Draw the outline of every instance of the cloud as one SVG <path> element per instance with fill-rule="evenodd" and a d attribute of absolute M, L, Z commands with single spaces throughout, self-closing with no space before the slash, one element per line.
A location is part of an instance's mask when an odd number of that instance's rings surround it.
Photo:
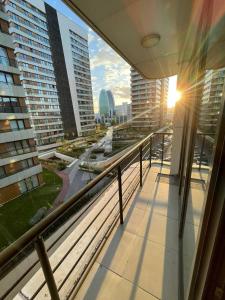
<path fill-rule="evenodd" d="M 110 89 L 114 96 L 116 104 L 120 104 L 123 102 L 130 101 L 130 66 L 109 46 L 96 34 L 91 29 L 88 31 L 89 43 L 90 61 L 91 67 L 92 83 L 93 91 L 94 105 L 95 111 L 98 111 L 98 100 L 99 94 L 101 89 Z"/>

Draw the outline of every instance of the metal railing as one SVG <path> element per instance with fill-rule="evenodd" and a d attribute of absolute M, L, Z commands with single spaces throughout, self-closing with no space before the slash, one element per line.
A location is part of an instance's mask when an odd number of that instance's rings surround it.
<path fill-rule="evenodd" d="M 2 275 L 0 271 L 2 279 L 14 266 L 14 260 L 17 260 L 21 253 L 25 251 L 28 246 L 35 249 L 39 260 L 35 260 L 30 266 L 11 286 L 7 286 L 7 288 L 1 296 L 3 299 L 9 295 L 31 270 L 32 270 L 40 263 L 46 281 L 42 283 L 32 297 L 33 300 L 46 283 L 51 297 L 54 300 L 60 299 L 59 292 L 69 277 L 89 248 L 110 217 L 114 218 L 95 248 L 96 252 L 114 224 L 119 218 L 121 225 L 124 222 L 123 213 L 125 207 L 131 196 L 136 189 L 138 185 L 142 186 L 143 182 L 143 176 L 148 169 L 152 166 L 153 161 L 151 155 L 156 144 L 163 140 L 168 133 L 156 133 L 151 134 L 146 137 L 118 160 L 91 181 L 76 194 L 64 203 L 59 206 L 42 220 L 34 226 L 22 236 L 0 253 L 0 269 L 2 269 Z M 48 253 L 74 225 L 78 221 L 82 218 L 85 214 L 105 192 L 113 184 L 117 182 L 118 188 L 112 194 L 98 213 L 89 223 L 60 261 L 54 268 L 51 267 Z M 99 228 L 91 238 L 87 245 L 75 262 L 73 261 L 70 271 L 57 287 L 54 275 L 58 268 L 82 238 L 105 208 L 108 213 Z M 56 230 L 57 226 L 61 226 L 63 218 L 67 220 L 71 212 L 79 212 L 80 207 L 86 205 L 79 215 L 75 217 L 73 221 L 56 239 L 47 249 L 44 240 L 48 235 L 48 233 Z M 110 182 L 105 186 L 96 194 L 92 195 L 91 192 L 99 185 L 102 180 L 110 177 Z M 68 299 L 76 287 L 76 283 L 67 295 Z M 162 159 L 161 166 L 163 163 L 165 148 L 162 144 L 163 153 L 160 159 Z M 93 253 L 85 266 L 92 260 L 95 253 Z M 85 268 L 80 275 L 84 274 Z M 108 205 L 112 205 L 111 209 Z"/>

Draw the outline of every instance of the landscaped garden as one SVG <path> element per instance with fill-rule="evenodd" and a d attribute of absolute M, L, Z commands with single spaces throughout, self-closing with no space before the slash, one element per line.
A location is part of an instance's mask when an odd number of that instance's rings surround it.
<path fill-rule="evenodd" d="M 14 241 L 24 233 L 31 227 L 30 222 L 39 209 L 44 207 L 48 209 L 52 207 L 53 202 L 59 193 L 62 187 L 62 179 L 56 174 L 44 168 L 43 173 L 44 185 L 17 198 L 3 205 L 0 209 L 0 250 L 10 244 Z"/>

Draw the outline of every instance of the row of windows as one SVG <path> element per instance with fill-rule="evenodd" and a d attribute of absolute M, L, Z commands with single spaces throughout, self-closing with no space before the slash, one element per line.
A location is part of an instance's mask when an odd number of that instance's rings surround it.
<path fill-rule="evenodd" d="M 35 66 L 35 65 L 23 62 L 18 62 L 18 65 L 24 68 L 28 68 L 32 70 L 36 71 L 50 75 L 53 75 L 54 77 L 54 71 L 52 70 L 47 69 L 39 66 Z"/>
<path fill-rule="evenodd" d="M 15 97 L 0 97 L 0 106 L 20 106 L 19 99 Z"/>
<path fill-rule="evenodd" d="M 82 48 L 88 50 L 88 47 L 85 45 L 81 43 L 72 37 L 70 37 L 71 42 L 76 45 L 77 45 Z"/>
<path fill-rule="evenodd" d="M 48 119 L 42 119 L 38 120 L 40 119 L 31 120 L 34 122 L 31 122 L 35 125 L 48 124 L 52 123 L 61 122 L 62 122 L 61 119 L 62 118 L 50 118 Z"/>
<path fill-rule="evenodd" d="M 32 56 L 21 53 L 18 53 L 17 56 L 18 58 L 29 62 L 30 60 L 30 62 L 34 62 L 45 66 L 52 67 L 53 67 L 53 64 L 47 61 L 39 59 L 35 57 L 32 57 Z"/>
<path fill-rule="evenodd" d="M 56 130 L 58 131 L 49 132 L 37 133 L 37 138 L 39 139 L 50 136 L 60 134 L 63 132 L 60 130 Z"/>
<path fill-rule="evenodd" d="M 19 6 L 11 2 L 9 2 L 9 5 L 16 9 L 16 10 L 30 18 L 37 23 L 38 23 L 44 27 L 47 28 L 47 26 L 46 22 L 37 17 L 29 12 L 25 10 Z M 17 0 L 15 1 L 22 5 L 31 9 L 40 15 L 40 16 L 45 17 L 45 15 L 40 11 L 36 8 L 32 6 L 28 3 L 22 0 Z M 31 8 L 27 6 L 30 5 L 31 7 Z"/>
<path fill-rule="evenodd" d="M 91 80 L 82 79 L 78 77 L 75 77 L 76 81 L 76 83 L 80 82 L 79 83 L 87 84 L 89 87 L 91 84 Z"/>
<path fill-rule="evenodd" d="M 56 85 L 45 83 L 35 81 L 29 80 L 23 80 L 23 83 L 26 84 L 32 85 L 35 86 L 42 88 L 44 88 L 55 89 L 56 91 Z"/>
<path fill-rule="evenodd" d="M 35 105 L 31 104 L 33 105 L 28 104 L 27 106 L 30 110 L 34 110 L 49 109 L 59 109 L 59 105 Z"/>
<path fill-rule="evenodd" d="M 88 67 L 88 69 L 81 67 L 77 65 L 75 65 L 73 66 L 75 70 L 82 71 L 82 72 L 90 74 L 90 71 Z"/>
<path fill-rule="evenodd" d="M 76 58 L 80 60 L 85 61 L 88 63 L 89 63 L 89 58 L 88 58 L 85 56 L 79 54 L 73 51 L 72 50 L 72 55 L 75 60 Z"/>
<path fill-rule="evenodd" d="M 45 59 L 47 59 L 51 61 L 52 59 L 51 55 L 45 53 L 32 48 L 18 43 L 16 43 L 15 46 L 19 48 L 29 52 L 36 55 L 41 57 Z"/>
<path fill-rule="evenodd" d="M 55 111 L 51 111 L 53 112 L 32 112 L 31 115 L 34 116 L 61 116 L 60 111 L 59 112 Z"/>
<path fill-rule="evenodd" d="M 82 54 L 87 58 L 89 58 L 88 52 L 84 51 L 78 47 L 74 46 L 76 45 L 71 45 L 72 48 L 78 52 Z M 72 53 L 75 53 L 73 50 Z"/>
<path fill-rule="evenodd" d="M 69 30 L 71 35 L 75 37 L 75 38 L 79 40 L 85 44 L 87 44 L 87 40 L 76 33 L 70 29 L 71 30 Z"/>
<path fill-rule="evenodd" d="M 60 129 L 61 130 L 62 129 L 62 125 L 58 124 L 54 124 L 56 125 L 44 126 L 35 126 L 35 130 L 49 130 Z"/>
<path fill-rule="evenodd" d="M 49 81 L 55 81 L 55 78 L 54 77 L 50 77 L 45 75 L 35 74 L 37 73 L 26 72 L 22 72 L 23 77 L 37 79 Z"/>
<path fill-rule="evenodd" d="M 89 90 L 87 91 L 88 90 L 84 91 L 84 90 L 77 89 L 77 94 L 84 95 L 92 95 L 91 90 Z"/>
<path fill-rule="evenodd" d="M 74 71 L 74 74 L 83 78 L 91 80 L 91 79 L 90 75 L 84 74 L 77 71 Z"/>
<path fill-rule="evenodd" d="M 4 166 L 0 166 L 0 178 L 3 178 L 7 176 L 23 170 L 31 167 L 34 166 L 34 162 L 32 158 L 30 158 L 28 159 L 17 162 L 19 163 L 16 163 L 20 165 L 20 168 L 18 169 L 13 169 L 13 170 L 8 172 L 7 174 L 6 170 L 6 167 Z"/>
<path fill-rule="evenodd" d="M 11 26 L 16 29 L 20 31 L 25 33 L 26 34 L 42 42 L 49 46 L 49 40 L 46 38 L 36 33 L 31 31 L 32 30 L 29 30 L 24 27 L 13 22 L 11 22 Z"/>
<path fill-rule="evenodd" d="M 32 101 L 40 103 L 56 104 L 57 103 L 58 105 L 58 100 L 57 98 L 53 98 L 39 97 L 33 97 L 29 96 L 28 98 L 27 96 L 27 100 L 32 102 Z"/>
<path fill-rule="evenodd" d="M 38 31 L 43 34 L 48 35 L 46 30 L 45 30 L 39 26 L 34 24 L 34 23 L 27 20 L 11 12 L 10 11 L 9 16 L 12 20 L 23 24 L 24 25 L 25 25 Z"/>
<path fill-rule="evenodd" d="M 26 44 L 31 45 L 35 47 L 40 48 L 47 51 L 50 51 L 50 47 L 47 46 L 33 40 L 21 35 L 17 33 L 13 33 L 13 36 L 15 40 L 20 41 Z"/>
<path fill-rule="evenodd" d="M 39 89 L 26 88 L 25 90 L 27 95 L 35 94 L 40 95 L 52 95 L 57 96 L 57 92 L 52 91 L 38 90 Z"/>
<path fill-rule="evenodd" d="M 82 61 L 78 59 L 73 58 L 73 62 L 76 63 L 78 63 L 85 67 L 89 70 L 90 68 L 89 64 Z"/>
<path fill-rule="evenodd" d="M 35 151 L 34 143 L 33 146 L 30 142 L 30 140 L 25 140 L 27 139 L 13 142 L 9 142 L 4 144 L 6 149 L 4 149 L 4 153 L 2 150 L 0 153 L 0 157 L 7 157 L 11 156 L 18 155 L 31 152 L 31 150 Z"/>
<path fill-rule="evenodd" d="M 33 189 L 39 186 L 38 176 L 36 175 L 34 175 L 30 177 L 23 180 L 19 182 L 18 183 L 18 184 L 20 191 L 22 194 L 32 190 Z"/>
<path fill-rule="evenodd" d="M 83 84 L 77 83 L 76 84 L 77 89 L 78 87 L 86 90 L 87 91 L 93 92 L 92 91 L 91 87 L 89 84 L 88 86 Z"/>

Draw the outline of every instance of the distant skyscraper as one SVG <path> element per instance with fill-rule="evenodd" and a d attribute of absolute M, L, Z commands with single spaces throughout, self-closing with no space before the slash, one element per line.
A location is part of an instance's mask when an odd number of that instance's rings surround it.
<path fill-rule="evenodd" d="M 99 110 L 100 116 L 104 117 L 111 118 L 115 115 L 115 104 L 114 97 L 111 91 L 112 90 L 107 90 L 103 89 L 100 91 L 99 100 Z"/>
<path fill-rule="evenodd" d="M 166 102 L 168 91 L 168 85 L 169 79 L 167 78 L 159 80 L 151 80 L 145 79 L 135 70 L 131 68 L 131 90 L 132 112 L 132 127 L 143 130 L 150 131 L 154 131 L 163 126 L 165 120 L 166 108 Z"/>
<path fill-rule="evenodd" d="M 108 99 L 109 105 L 109 116 L 112 117 L 115 115 L 115 104 L 114 97 L 111 91 L 112 90 L 107 90 Z"/>
<path fill-rule="evenodd" d="M 100 116 L 108 117 L 109 111 L 109 102 L 108 95 L 105 89 L 103 89 L 100 91 L 99 100 L 99 110 Z"/>

